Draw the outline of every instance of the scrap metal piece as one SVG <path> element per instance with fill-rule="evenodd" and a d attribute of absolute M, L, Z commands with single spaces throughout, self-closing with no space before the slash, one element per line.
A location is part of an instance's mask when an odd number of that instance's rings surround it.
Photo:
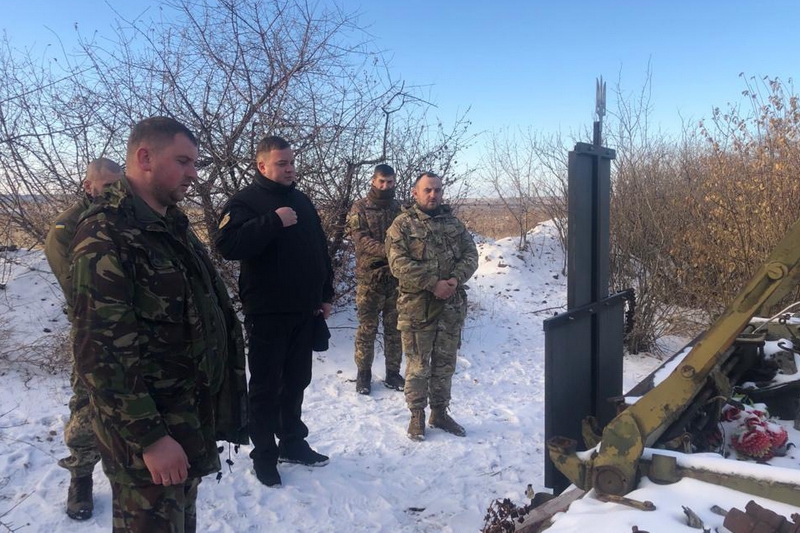
<path fill-rule="evenodd" d="M 595 496 L 598 500 L 611 503 L 615 503 L 628 506 L 643 511 L 655 511 L 656 509 L 655 505 L 649 500 L 642 501 L 622 496 L 610 494 L 606 494 L 596 491 Z"/>
<path fill-rule="evenodd" d="M 687 518 L 687 526 L 697 529 L 705 529 L 705 526 L 701 518 L 690 508 L 686 506 L 682 506 L 683 511 Z"/>

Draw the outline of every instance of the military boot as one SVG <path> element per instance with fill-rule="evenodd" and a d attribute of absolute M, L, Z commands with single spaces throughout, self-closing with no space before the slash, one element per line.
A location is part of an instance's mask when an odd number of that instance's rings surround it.
<path fill-rule="evenodd" d="M 385 387 L 399 391 L 403 391 L 405 381 L 403 377 L 399 372 L 395 371 L 389 371 L 387 370 L 385 379 L 383 383 Z"/>
<path fill-rule="evenodd" d="M 460 437 L 464 437 L 466 433 L 465 429 L 460 425 L 447 413 L 446 408 L 432 408 L 430 417 L 428 423 L 430 427 L 442 429 L 447 432 Z"/>
<path fill-rule="evenodd" d="M 369 395 L 371 391 L 371 370 L 358 370 L 356 381 L 356 390 L 358 394 Z"/>
<path fill-rule="evenodd" d="M 411 418 L 407 432 L 409 439 L 416 441 L 423 441 L 425 438 L 425 413 L 424 409 L 411 409 Z"/>
<path fill-rule="evenodd" d="M 86 476 L 72 477 L 68 491 L 68 496 L 66 512 L 69 517 L 75 520 L 86 520 L 92 517 L 93 509 L 93 498 L 92 494 L 93 484 L 92 475 Z"/>

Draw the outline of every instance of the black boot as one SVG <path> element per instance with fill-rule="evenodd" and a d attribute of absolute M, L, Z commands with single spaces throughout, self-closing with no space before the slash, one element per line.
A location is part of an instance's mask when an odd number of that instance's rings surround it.
<path fill-rule="evenodd" d="M 387 370 L 385 379 L 383 383 L 385 387 L 399 391 L 403 391 L 405 382 L 404 378 L 396 371 L 392 372 Z"/>
<path fill-rule="evenodd" d="M 308 443 L 304 440 L 290 442 L 286 445 L 282 440 L 279 446 L 279 453 L 278 462 L 285 463 L 291 463 L 300 464 L 308 466 L 319 467 L 327 465 L 329 461 L 329 457 L 319 453 L 312 449 Z"/>
<path fill-rule="evenodd" d="M 92 475 L 86 476 L 72 477 L 68 491 L 68 496 L 66 512 L 69 517 L 75 520 L 86 520 L 92 517 L 93 509 L 93 498 L 92 494 L 93 484 Z"/>
<path fill-rule="evenodd" d="M 263 484 L 269 487 L 281 487 L 282 481 L 276 465 L 274 461 L 254 461 L 254 469 L 257 479 Z"/>
<path fill-rule="evenodd" d="M 356 382 L 356 390 L 358 394 L 369 395 L 371 391 L 371 370 L 358 370 Z"/>

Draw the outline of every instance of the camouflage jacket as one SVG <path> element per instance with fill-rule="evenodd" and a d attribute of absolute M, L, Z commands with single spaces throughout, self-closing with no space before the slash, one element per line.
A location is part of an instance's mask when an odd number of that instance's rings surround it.
<path fill-rule="evenodd" d="M 69 208 L 58 215 L 50 228 L 46 237 L 44 250 L 46 258 L 65 296 L 68 311 L 71 317 L 71 291 L 69 247 L 73 237 L 80 217 L 91 205 L 91 199 L 85 196 Z"/>
<path fill-rule="evenodd" d="M 393 199 L 381 200 L 374 198 L 371 190 L 366 197 L 354 202 L 347 219 L 347 226 L 355 249 L 356 267 L 356 277 L 358 281 L 369 282 L 376 276 L 390 276 L 385 244 L 386 233 L 393 220 L 398 216 L 401 210 L 399 202 Z"/>
<path fill-rule="evenodd" d="M 452 297 L 466 298 L 464 285 L 478 267 L 478 253 L 472 237 L 463 224 L 453 215 L 449 206 L 443 205 L 437 215 L 430 216 L 414 205 L 404 209 L 388 229 L 386 239 L 386 251 L 392 274 L 399 280 L 398 329 L 403 330 L 427 328 L 434 323 L 444 306 L 444 301 L 437 299 L 432 292 L 439 280 L 454 278 L 458 281 L 458 292 Z"/>
<path fill-rule="evenodd" d="M 225 288 L 203 246 L 189 227 L 187 217 L 177 208 L 170 208 L 163 218 L 139 198 L 132 195 L 125 179 L 111 186 L 81 218 L 73 243 L 71 268 L 74 296 L 74 350 L 78 375 L 89 390 L 94 413 L 94 426 L 106 474 L 114 481 L 131 484 L 152 484 L 141 454 L 145 448 L 168 434 L 181 444 L 190 462 L 189 477 L 199 477 L 220 469 L 216 440 L 247 444 L 247 400 L 242 330 Z"/>

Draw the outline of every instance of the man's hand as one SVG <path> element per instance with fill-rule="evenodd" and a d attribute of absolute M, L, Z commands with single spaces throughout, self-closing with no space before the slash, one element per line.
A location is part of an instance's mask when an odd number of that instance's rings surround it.
<path fill-rule="evenodd" d="M 331 303 L 323 302 L 320 311 L 322 312 L 324 319 L 328 319 L 331 313 L 332 309 L 332 305 Z"/>
<path fill-rule="evenodd" d="M 433 293 L 436 298 L 444 300 L 449 298 L 455 293 L 457 286 L 457 281 L 455 278 L 451 278 L 447 280 L 439 280 L 434 288 Z"/>
<path fill-rule="evenodd" d="M 280 218 L 282 222 L 283 227 L 291 226 L 297 223 L 297 215 L 295 211 L 290 207 L 279 207 L 275 212 Z"/>
<path fill-rule="evenodd" d="M 168 486 L 183 483 L 188 477 L 189 462 L 184 450 L 178 442 L 170 436 L 164 436 L 146 448 L 143 453 L 143 460 L 150 473 L 154 484 Z"/>

